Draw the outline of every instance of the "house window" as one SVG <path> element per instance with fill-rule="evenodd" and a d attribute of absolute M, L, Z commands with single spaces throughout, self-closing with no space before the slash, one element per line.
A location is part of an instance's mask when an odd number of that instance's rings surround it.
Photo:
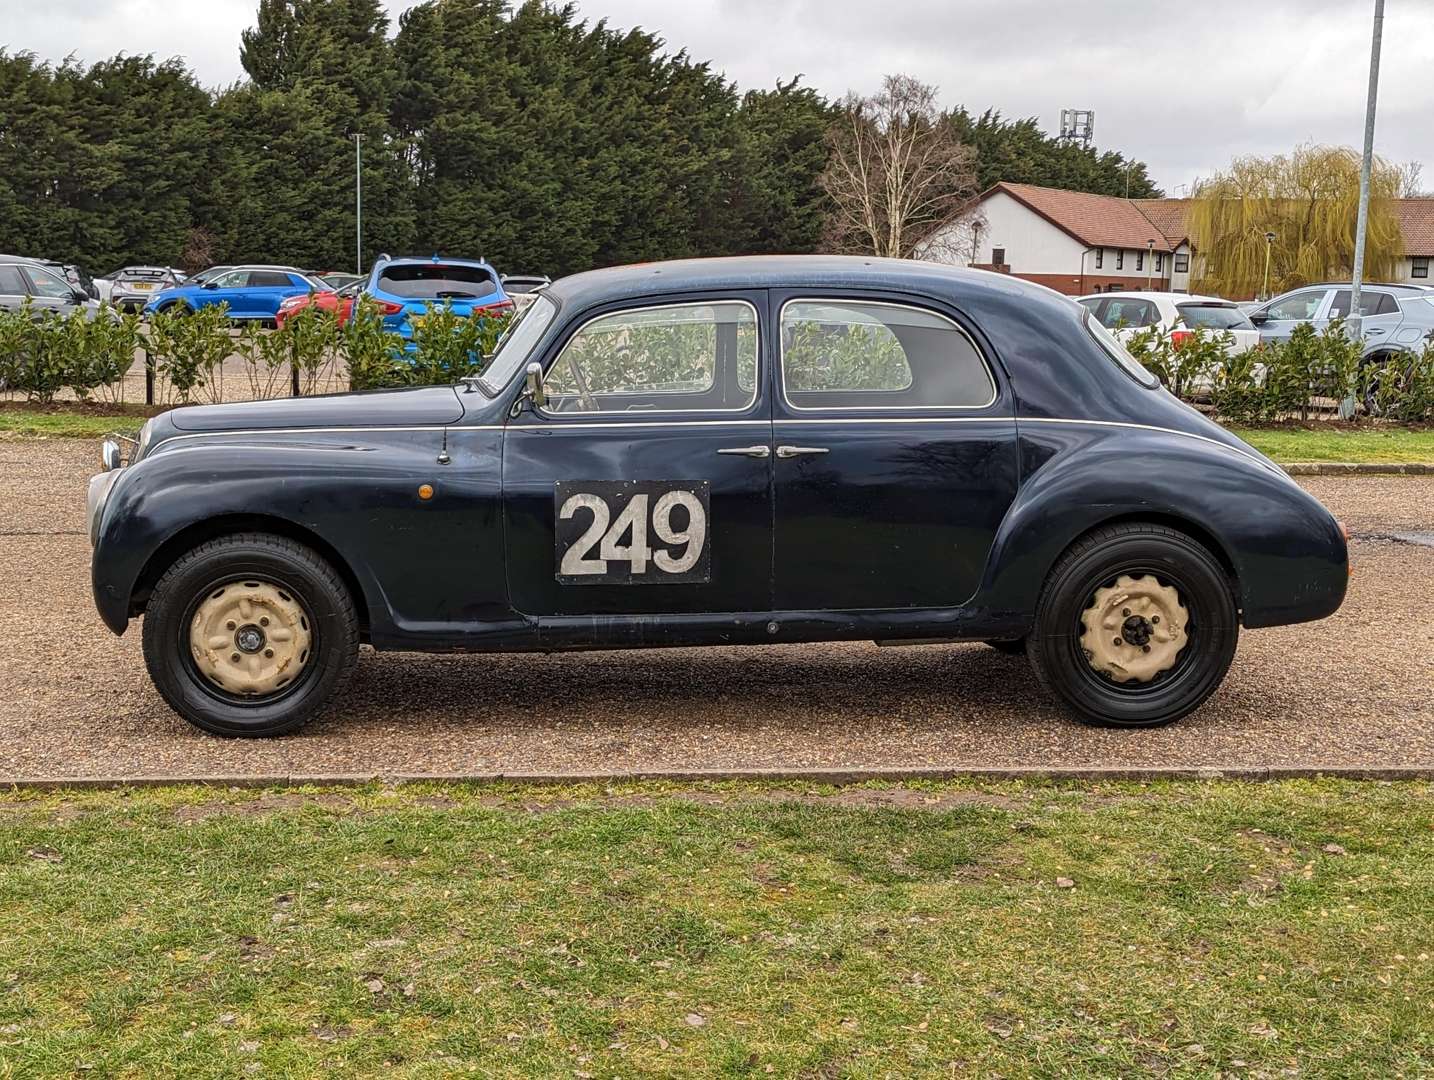
<path fill-rule="evenodd" d="M 1116 261 L 1115 268 L 1118 270 L 1123 269 L 1124 253 L 1124 249 L 1118 249 L 1116 252 Z"/>
<path fill-rule="evenodd" d="M 1006 261 L 1004 248 L 992 248 L 991 263 L 997 266 L 1004 265 Z"/>
<path fill-rule="evenodd" d="M 1155 270 L 1157 274 L 1163 273 L 1163 253 L 1156 253 Z"/>
<path fill-rule="evenodd" d="M 1414 278 L 1420 278 L 1427 279 L 1429 276 L 1430 257 L 1420 257 L 1412 259 L 1412 265 L 1411 276 Z"/>
<path fill-rule="evenodd" d="M 1103 260 L 1104 248 L 1097 248 L 1095 251 L 1095 268 L 1100 270 L 1103 266 Z"/>
<path fill-rule="evenodd" d="M 1140 272 L 1144 267 L 1144 252 L 1140 251 L 1137 251 L 1136 256 L 1136 264 L 1135 269 Z"/>
<path fill-rule="evenodd" d="M 1174 273 L 1187 273 L 1189 268 L 1189 258 L 1188 253 L 1177 253 L 1174 258 L 1173 269 Z"/>

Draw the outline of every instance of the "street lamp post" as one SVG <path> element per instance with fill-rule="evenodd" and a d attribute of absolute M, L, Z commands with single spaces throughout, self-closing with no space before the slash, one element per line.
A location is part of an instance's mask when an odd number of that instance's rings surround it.
<path fill-rule="evenodd" d="M 1363 344 L 1361 286 L 1363 273 L 1368 211 L 1370 176 L 1372 164 L 1374 131 L 1383 22 L 1384 0 L 1375 0 L 1363 150 L 1360 175 L 1360 189 L 1356 228 L 1348 330 L 1354 341 Z M 1351 396 L 1340 403 L 1339 413 L 1341 420 L 1353 416 L 1355 404 Z"/>
<path fill-rule="evenodd" d="M 1264 234 L 1266 242 L 1266 251 L 1262 291 L 1261 298 L 1267 300 L 1269 297 L 1269 274 L 1271 255 L 1271 249 L 1272 243 L 1276 236 L 1274 232 L 1268 231 Z"/>
<path fill-rule="evenodd" d="M 1367 225 L 1369 193 L 1382 32 L 1384 0 L 1375 0 L 1363 152 L 1360 176 L 1360 192 L 1356 227 L 1349 323 L 1350 330 L 1358 340 L 1362 331 L 1361 288 Z"/>
<path fill-rule="evenodd" d="M 363 271 L 362 260 L 362 193 L 361 170 L 361 147 L 362 133 L 355 133 L 355 181 L 356 203 L 356 273 L 362 275 Z"/>

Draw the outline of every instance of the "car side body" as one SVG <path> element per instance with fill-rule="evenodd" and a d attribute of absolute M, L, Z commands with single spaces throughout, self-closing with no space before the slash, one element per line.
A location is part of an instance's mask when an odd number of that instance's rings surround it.
<path fill-rule="evenodd" d="M 1238 355 L 1258 346 L 1261 339 L 1259 332 L 1235 303 L 1217 297 L 1157 291 L 1130 291 L 1096 294 L 1077 298 L 1103 325 L 1124 342 L 1144 330 L 1156 327 L 1170 335 L 1178 345 L 1180 334 L 1230 334 L 1227 355 Z"/>
<path fill-rule="evenodd" d="M 50 261 L 29 259 L 20 256 L 0 255 L 0 308 L 16 311 L 28 309 L 37 320 L 47 313 L 65 316 L 79 309 L 87 319 L 93 319 L 99 314 L 100 305 L 82 285 L 66 277 L 62 265 Z"/>
<path fill-rule="evenodd" d="M 1375 360 L 1395 353 L 1420 351 L 1434 335 L 1434 289 L 1421 285 L 1369 283 L 1361 285 L 1361 325 L 1366 360 Z M 1353 289 L 1348 282 L 1315 284 L 1293 290 L 1275 297 L 1249 313 L 1250 320 L 1258 327 L 1263 342 L 1269 344 L 1287 341 L 1297 325 L 1307 323 L 1320 332 L 1335 320 L 1349 317 Z"/>
<path fill-rule="evenodd" d="M 145 315 L 158 312 L 185 313 L 225 303 L 230 319 L 273 321 L 283 301 L 291 296 L 330 291 L 329 286 L 295 268 L 279 266 L 245 265 L 227 268 L 160 291 L 147 301 L 143 309 Z"/>
<path fill-rule="evenodd" d="M 1019 279 L 927 263 L 860 258 L 776 256 L 663 263 L 582 273 L 548 286 L 509 332 L 481 380 L 438 387 L 176 409 L 148 423 L 133 462 L 95 477 L 90 496 L 94 597 L 104 623 L 118 635 L 144 611 L 167 569 L 186 552 L 229 534 L 264 532 L 304 545 L 333 566 L 353 596 L 361 639 L 381 649 L 482 652 L 875 639 L 884 642 L 1022 639 L 1033 631 L 1048 578 L 1082 539 L 1135 523 L 1183 537 L 1206 551 L 1228 581 L 1235 619 L 1248 628 L 1319 619 L 1338 609 L 1347 587 L 1347 546 L 1340 526 L 1319 503 L 1258 452 L 1159 388 L 1073 301 Z M 676 308 L 718 346 L 710 374 L 636 390 L 564 389 L 571 349 L 613 320 L 618 333 L 598 342 L 621 359 L 653 320 Z M 601 514 L 648 502 L 670 507 L 639 522 L 646 536 L 708 529 L 702 565 L 684 566 L 691 549 L 664 548 L 669 574 L 634 553 L 638 532 L 578 543 L 583 506 Z M 885 324 L 905 346 L 910 370 L 864 396 L 846 397 L 834 366 Z M 826 334 L 815 362 L 798 380 L 794 358 L 807 334 Z M 964 373 L 954 383 L 939 365 L 959 354 Z M 673 516 L 670 499 L 692 507 Z"/>

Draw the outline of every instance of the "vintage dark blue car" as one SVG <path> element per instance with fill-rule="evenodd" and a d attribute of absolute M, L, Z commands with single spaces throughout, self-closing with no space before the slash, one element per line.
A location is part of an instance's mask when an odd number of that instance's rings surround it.
<path fill-rule="evenodd" d="M 1232 660 L 1239 630 L 1323 618 L 1340 607 L 1348 580 L 1346 535 L 1327 511 L 1262 455 L 1174 398 L 1077 304 L 1046 289 L 999 275 L 918 262 L 822 257 L 756 257 L 652 264 L 585 273 L 554 282 L 510 326 L 482 376 L 455 386 L 177 409 L 149 422 L 127 464 L 113 442 L 89 494 L 95 602 L 115 634 L 142 614 L 146 665 L 166 701 L 197 726 L 225 736 L 273 735 L 295 730 L 324 706 L 350 673 L 361 641 L 381 649 L 491 652 L 870 639 L 895 645 L 975 640 L 1027 654 L 1039 678 L 1083 721 L 1131 727 L 1163 724 L 1190 713 L 1216 689 Z"/>

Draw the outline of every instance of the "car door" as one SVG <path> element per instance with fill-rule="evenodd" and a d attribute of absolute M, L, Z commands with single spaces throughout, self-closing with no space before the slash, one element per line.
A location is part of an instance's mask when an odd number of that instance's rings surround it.
<path fill-rule="evenodd" d="M 1012 399 L 970 326 L 954 313 L 894 297 L 792 292 L 772 295 L 780 332 L 778 391 L 774 406 L 775 604 L 778 611 L 960 606 L 976 592 L 997 530 L 1018 488 L 1018 456 Z"/>
<path fill-rule="evenodd" d="M 217 305 L 221 303 L 227 304 L 229 314 L 238 317 L 243 317 L 246 313 L 247 296 L 246 292 L 251 272 L 244 270 L 232 270 L 219 275 L 211 281 L 204 284 L 197 294 L 197 304 L 204 306 Z"/>
<path fill-rule="evenodd" d="M 1362 288 L 1360 306 L 1362 315 L 1361 332 L 1367 348 L 1393 341 L 1402 317 L 1398 304 L 1389 292 L 1366 290 Z M 1352 299 L 1352 289 L 1337 289 L 1329 308 L 1328 320 L 1348 318 Z"/>
<path fill-rule="evenodd" d="M 545 356 L 544 404 L 520 411 L 506 424 L 502 462 L 506 560 L 511 603 L 525 615 L 558 618 L 768 611 L 771 603 L 772 437 L 767 368 L 758 337 L 766 296 L 758 291 L 629 302 L 589 314 Z M 589 624 L 597 641 L 605 631 L 600 624 Z"/>
<path fill-rule="evenodd" d="M 29 264 L 19 268 L 28 281 L 32 311 L 37 315 L 47 310 L 65 316 L 80 305 L 81 301 L 76 286 L 67 281 L 62 275 L 45 267 Z"/>
<path fill-rule="evenodd" d="M 21 310 L 29 296 L 29 285 L 18 264 L 0 264 L 0 308 L 13 311 Z"/>
<path fill-rule="evenodd" d="M 1329 296 L 1332 290 L 1324 288 L 1302 289 L 1280 298 L 1253 313 L 1250 320 L 1259 328 L 1262 343 L 1285 342 L 1300 323 L 1315 323 L 1317 330 L 1327 316 Z"/>
<path fill-rule="evenodd" d="M 247 302 L 247 313 L 253 317 L 270 318 L 275 316 L 283 300 L 291 296 L 305 294 L 312 290 L 308 283 L 294 275 L 279 271 L 253 271 L 250 278 Z"/>

